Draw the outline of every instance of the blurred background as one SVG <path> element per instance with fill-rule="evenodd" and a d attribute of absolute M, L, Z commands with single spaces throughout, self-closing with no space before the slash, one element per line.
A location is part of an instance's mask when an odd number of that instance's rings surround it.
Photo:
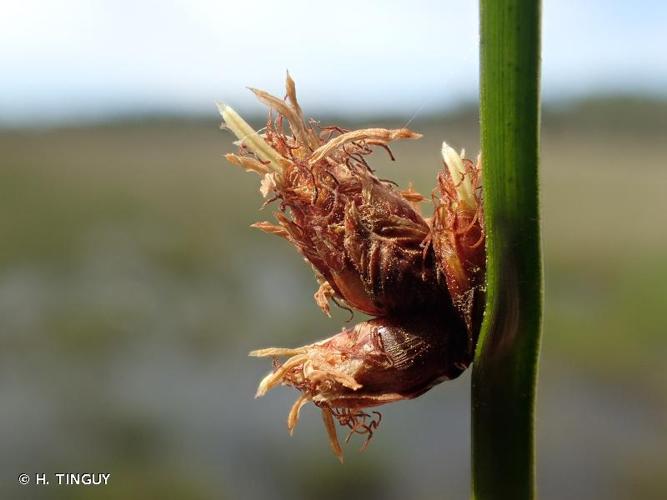
<path fill-rule="evenodd" d="M 214 102 L 223 100 L 249 115 L 255 127 L 263 126 L 264 110 L 244 87 L 255 86 L 282 96 L 285 69 L 293 74 L 306 115 L 345 126 L 408 126 L 424 134 L 423 140 L 395 146 L 395 164 L 379 152 L 372 162 L 381 174 L 428 194 L 434 186 L 442 139 L 475 155 L 478 150 L 478 23 L 476 2 L 444 1 L 310 3 L 303 1 L 270 2 L 178 1 L 24 0 L 3 5 L 0 30 L 0 498 L 375 499 L 467 499 L 470 479 L 469 373 L 414 400 L 385 407 L 383 424 L 365 454 L 356 453 L 361 442 L 348 444 L 344 467 L 330 453 L 318 412 L 306 406 L 294 437 L 289 438 L 284 422 L 296 392 L 285 388 L 253 401 L 256 384 L 270 366 L 246 355 L 258 347 L 300 345 L 339 331 L 348 314 L 325 318 L 311 299 L 317 286 L 310 270 L 286 243 L 247 227 L 270 216 L 271 208 L 261 213 L 257 178 L 225 164 L 222 154 L 234 150 L 230 134 L 220 130 Z M 667 69 L 664 2 L 544 1 L 542 203 L 546 298 L 537 416 L 538 482 L 541 498 L 667 499 L 667 318 L 667 195 Z M 20 472 L 111 472 L 108 487 L 19 487 L 16 478 Z"/>

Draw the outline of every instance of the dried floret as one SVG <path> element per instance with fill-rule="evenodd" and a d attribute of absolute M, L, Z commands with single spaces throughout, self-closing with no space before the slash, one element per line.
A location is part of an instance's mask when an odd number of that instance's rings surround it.
<path fill-rule="evenodd" d="M 287 238 L 312 265 L 334 293 L 329 295 L 357 310 L 375 316 L 406 310 L 428 302 L 437 305 L 450 300 L 446 290 L 438 284 L 433 249 L 425 243 L 430 239 L 430 226 L 414 207 L 417 194 L 410 190 L 401 193 L 391 183 L 378 180 L 365 159 L 375 146 L 387 147 L 394 139 L 418 139 L 421 135 L 404 128 L 392 130 L 378 128 L 349 131 L 336 127 L 320 127 L 304 120 L 289 76 L 286 102 L 261 91 L 253 90 L 278 116 L 269 120 L 262 134 L 253 131 L 229 106 L 220 106 L 225 125 L 237 135 L 241 148 L 240 153 L 225 155 L 230 162 L 262 175 L 261 191 L 264 196 L 280 202 L 280 211 L 275 214 L 278 225 L 263 222 L 254 226 L 266 231 Z M 291 134 L 283 130 L 286 121 Z"/>
<path fill-rule="evenodd" d="M 442 153 L 445 166 L 438 176 L 439 197 L 435 199 L 436 205 L 433 220 L 432 240 L 439 272 L 446 277 L 447 286 L 454 305 L 465 322 L 472 340 L 480 326 L 483 302 L 483 295 L 485 279 L 485 235 L 483 223 L 481 181 L 481 163 L 479 157 L 475 165 L 471 160 L 465 159 L 447 144 L 443 142 Z"/>
<path fill-rule="evenodd" d="M 256 396 L 260 397 L 279 384 L 291 385 L 301 392 L 288 416 L 288 427 L 291 433 L 296 425 L 301 407 L 310 401 L 322 410 L 326 423 L 330 415 L 337 419 L 341 425 L 349 427 L 352 433 L 365 434 L 369 440 L 379 422 L 372 426 L 367 420 L 372 420 L 366 409 L 387 403 L 417 397 L 438 383 L 457 377 L 471 363 L 467 350 L 467 336 L 460 320 L 451 314 L 431 316 L 425 313 L 403 318 L 380 318 L 360 323 L 327 339 L 295 349 L 283 348 L 270 348 L 251 352 L 251 356 L 274 358 L 275 369 L 261 381 Z M 342 459 L 335 430 L 328 429 L 332 449 Z M 287 357 L 285 361 L 278 360 Z"/>
<path fill-rule="evenodd" d="M 230 162 L 261 176 L 260 190 L 267 203 L 278 202 L 274 222 L 258 222 L 252 226 L 288 240 L 312 266 L 320 286 L 313 298 L 325 314 L 330 315 L 329 301 L 377 317 L 348 328 L 330 338 L 295 349 L 271 348 L 255 351 L 250 355 L 274 358 L 274 370 L 261 381 L 257 397 L 280 384 L 292 386 L 302 392 L 288 415 L 288 428 L 293 431 L 301 408 L 310 401 L 320 408 L 334 454 L 343 459 L 335 427 L 336 420 L 353 434 L 365 434 L 367 443 L 380 422 L 380 414 L 366 409 L 394 401 L 417 397 L 441 381 L 456 377 L 470 364 L 474 351 L 484 279 L 484 232 L 482 224 L 480 165 L 461 158 L 454 150 L 443 144 L 445 167 L 438 177 L 439 192 L 432 220 L 422 217 L 419 205 L 425 198 L 410 187 L 404 191 L 377 177 L 366 159 L 378 146 L 392 155 L 388 144 L 399 139 L 415 139 L 421 136 L 410 130 L 373 128 L 352 131 L 305 120 L 296 96 L 294 83 L 288 74 L 285 99 L 279 99 L 263 91 L 251 89 L 270 110 L 269 120 L 261 133 L 251 128 L 231 107 L 220 105 L 224 125 L 238 137 L 239 153 L 225 155 Z"/>

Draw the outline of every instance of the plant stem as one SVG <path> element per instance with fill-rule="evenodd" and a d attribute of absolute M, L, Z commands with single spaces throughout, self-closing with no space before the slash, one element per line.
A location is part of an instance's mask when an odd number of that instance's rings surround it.
<path fill-rule="evenodd" d="M 472 455 L 473 495 L 477 500 L 506 499 L 520 500 L 533 498 L 535 493 L 533 417 L 541 323 L 542 295 L 542 270 L 540 244 L 538 190 L 540 26 L 541 0 L 480 0 L 481 128 L 487 261 L 487 289 L 485 315 L 477 348 L 472 378 Z"/>

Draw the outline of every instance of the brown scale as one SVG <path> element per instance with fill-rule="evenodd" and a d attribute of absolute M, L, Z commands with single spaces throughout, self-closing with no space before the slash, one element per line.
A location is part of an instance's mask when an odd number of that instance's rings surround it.
<path fill-rule="evenodd" d="M 305 121 L 296 97 L 294 83 L 288 75 L 284 101 L 259 90 L 252 90 L 270 109 L 269 119 L 262 135 L 254 131 L 229 107 L 220 108 L 226 124 L 240 139 L 239 154 L 225 155 L 230 162 L 262 175 L 261 192 L 270 201 L 278 201 L 277 223 L 259 222 L 253 226 L 288 240 L 312 266 L 320 286 L 314 297 L 319 307 L 329 315 L 329 301 L 377 317 L 358 324 L 324 340 L 297 348 L 271 348 L 254 351 L 250 355 L 273 358 L 273 370 L 260 383 L 256 396 L 262 396 L 276 385 L 291 385 L 301 393 L 288 414 L 288 429 L 293 433 L 302 407 L 309 401 L 320 408 L 332 451 L 343 460 L 334 422 L 349 430 L 346 442 L 355 434 L 365 436 L 364 450 L 381 422 L 381 415 L 365 409 L 394 401 L 415 398 L 442 381 L 457 377 L 472 361 L 476 338 L 484 279 L 484 234 L 481 201 L 481 166 L 455 156 L 456 166 L 447 162 L 438 177 L 439 197 L 434 197 L 435 211 L 432 219 L 424 219 L 418 204 L 425 199 L 411 187 L 401 192 L 392 181 L 377 178 L 367 160 L 375 147 L 383 148 L 394 161 L 389 143 L 398 139 L 415 139 L 421 136 L 407 129 L 368 129 L 352 131 L 333 125 L 321 126 L 313 120 Z"/>

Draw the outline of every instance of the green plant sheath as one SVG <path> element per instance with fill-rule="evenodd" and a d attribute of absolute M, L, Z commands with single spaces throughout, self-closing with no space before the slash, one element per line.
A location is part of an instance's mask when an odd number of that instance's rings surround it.
<path fill-rule="evenodd" d="M 533 417 L 541 323 L 542 283 L 538 199 L 540 25 L 541 0 L 480 0 L 481 134 L 487 255 L 487 297 L 485 316 L 475 358 L 472 380 L 472 455 L 473 495 L 477 500 L 500 499 L 520 500 L 533 498 L 535 493 Z"/>

